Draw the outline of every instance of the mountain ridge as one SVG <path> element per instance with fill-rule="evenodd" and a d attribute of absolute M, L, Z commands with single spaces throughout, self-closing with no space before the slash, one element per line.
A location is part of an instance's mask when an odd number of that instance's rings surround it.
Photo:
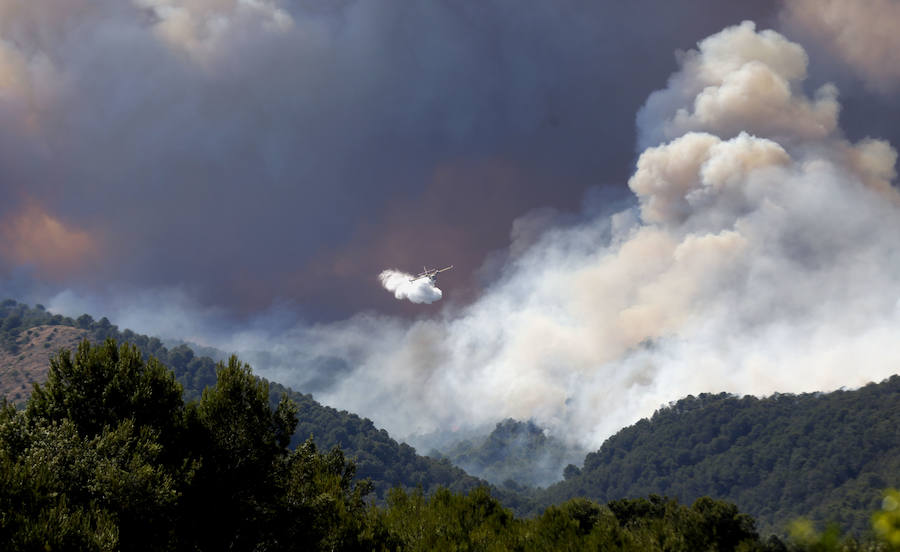
<path fill-rule="evenodd" d="M 868 531 L 870 514 L 880 503 L 883 488 L 900 486 L 900 376 L 895 375 L 879 383 L 871 383 L 859 389 L 826 393 L 776 394 L 766 398 L 738 397 L 726 393 L 689 396 L 614 434 L 598 450 L 587 455 L 581 468 L 567 469 L 567 479 L 541 491 L 536 504 L 545 505 L 578 495 L 601 501 L 659 493 L 688 502 L 704 495 L 729 500 L 756 518 L 762 530 L 785 534 L 784 522 L 803 516 L 819 521 L 833 521 L 859 535 Z"/>
<path fill-rule="evenodd" d="M 793 394 L 776 393 L 768 397 L 738 396 L 721 393 L 685 397 L 609 437 L 599 449 L 586 455 L 580 467 L 571 463 L 563 472 L 564 479 L 544 489 L 529 487 L 511 479 L 491 488 L 497 498 L 520 515 L 537 515 L 549 506 L 581 496 L 600 502 L 654 495 L 670 496 L 687 503 L 706 495 L 731 501 L 756 518 L 762 531 L 785 535 L 786 522 L 803 515 L 817 522 L 834 521 L 858 535 L 868 531 L 870 513 L 878 507 L 883 488 L 900 486 L 900 375 L 854 390 Z M 407 444 L 398 442 L 368 419 L 317 403 L 312 395 L 301 393 L 274 382 L 268 382 L 273 406 L 284 393 L 298 405 L 300 422 L 292 439 L 293 446 L 312 435 L 321 450 L 340 446 L 348 457 L 356 459 L 359 478 L 371 478 L 378 501 L 383 501 L 392 487 L 421 488 L 428 493 L 442 485 L 456 492 L 466 492 L 486 482 L 451 463 L 451 458 L 422 456 Z M 167 348 L 159 339 L 119 329 L 104 318 L 97 321 L 85 314 L 75 320 L 8 300 L 0 303 L 0 350 L 1 358 L 17 360 L 23 348 L 55 331 L 57 336 L 73 330 L 98 343 L 109 337 L 136 345 L 146 357 L 154 356 L 174 372 L 187 400 L 198 399 L 203 389 L 216 384 L 216 363 L 209 357 L 196 355 L 186 343 Z M 496 471 L 521 468 L 521 459 L 501 454 L 503 441 L 486 437 L 458 450 Z M 528 423 L 511 421 L 502 431 L 511 436 L 523 426 L 530 437 L 541 436 Z M 9 377 L 9 367 L 0 363 L 0 383 Z"/>
<path fill-rule="evenodd" d="M 311 395 L 300 393 L 278 383 L 259 378 L 269 385 L 270 404 L 276 405 L 283 393 L 296 403 L 300 420 L 291 441 L 292 448 L 312 436 L 317 447 L 323 450 L 340 447 L 346 456 L 356 460 L 358 478 L 370 478 L 377 500 L 384 500 L 389 490 L 398 485 L 413 489 L 421 486 L 428 493 L 441 486 L 456 492 L 468 491 L 487 482 L 471 476 L 448 461 L 420 455 L 410 445 L 396 441 L 384 429 L 378 429 L 371 420 L 318 403 Z M 199 399 L 204 388 L 213 387 L 216 382 L 216 362 L 207 356 L 199 356 L 185 343 L 168 349 L 159 338 L 139 334 L 127 329 L 121 331 L 105 317 L 97 320 L 86 314 L 75 319 L 48 312 L 42 306 L 30 307 L 10 299 L 0 302 L 0 348 L 14 364 L 18 358 L 11 351 L 20 354 L 30 330 L 35 337 L 34 327 L 46 327 L 61 334 L 73 331 L 79 336 L 98 344 L 109 338 L 137 346 L 146 360 L 152 356 L 173 371 L 187 401 Z M 0 364 L 0 380 L 7 380 L 16 366 Z M 17 388 L 24 402 L 24 389 Z M 28 384 L 35 382 L 43 383 L 42 379 L 32 379 Z M 45 380 L 47 370 L 39 372 Z M 47 350 L 57 353 L 57 346 Z"/>

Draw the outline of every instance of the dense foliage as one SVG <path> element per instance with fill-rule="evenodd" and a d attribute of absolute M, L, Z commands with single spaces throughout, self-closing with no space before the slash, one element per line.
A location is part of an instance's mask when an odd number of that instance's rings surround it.
<path fill-rule="evenodd" d="M 287 447 L 296 422 L 296 407 L 285 396 L 274 409 L 269 405 L 268 386 L 235 358 L 217 366 L 217 385 L 205 390 L 199 401 L 185 404 L 173 374 L 154 359 L 145 362 L 137 348 L 109 341 L 94 348 L 85 341 L 74 355 L 63 351 L 52 360 L 48 382 L 37 387 L 23 412 L 5 405 L 0 413 L 0 537 L 4 549 L 148 550 L 187 548 L 206 550 L 277 548 L 293 541 L 334 545 L 336 539 L 357 537 L 359 530 L 347 537 L 339 528 L 345 516 L 363 517 L 366 486 L 352 483 L 353 469 L 338 451 L 322 456 L 310 441 L 292 452 Z"/>
<path fill-rule="evenodd" d="M 393 486 L 400 485 L 412 488 L 421 487 L 429 492 L 441 486 L 460 491 L 469 490 L 484 482 L 468 475 L 449 461 L 421 456 L 410 446 L 393 440 L 385 430 L 376 428 L 371 420 L 321 405 L 311 395 L 299 393 L 274 382 L 268 382 L 270 402 L 274 407 L 285 394 L 297 405 L 299 420 L 291 441 L 291 449 L 310 438 L 320 449 L 328 450 L 336 446 L 356 462 L 358 476 L 371 480 L 376 498 L 382 501 Z M 38 325 L 62 325 L 84 328 L 92 341 L 99 342 L 112 338 L 119 342 L 135 345 L 143 354 L 144 361 L 152 358 L 172 370 L 186 402 L 199 399 L 205 389 L 216 384 L 216 362 L 210 357 L 196 355 L 190 346 L 183 344 L 168 349 L 158 338 L 138 334 L 130 330 L 121 331 L 106 318 L 95 320 L 87 313 L 74 319 L 48 313 L 43 307 L 30 308 L 11 299 L 0 304 L 0 343 L 14 343 L 21 332 Z"/>
<path fill-rule="evenodd" d="M 900 485 L 900 400 L 900 378 L 895 378 L 854 391 L 797 395 L 778 394 L 764 399 L 706 394 L 681 400 L 613 436 L 596 452 L 589 454 L 580 468 L 572 464 L 565 469 L 566 480 L 545 490 L 531 489 L 509 479 L 491 493 L 517 514 L 539 515 L 549 506 L 583 495 L 601 503 L 659 493 L 690 502 L 707 495 L 728 499 L 755 517 L 764 533 L 786 533 L 789 521 L 803 515 L 820 528 L 830 520 L 860 536 L 869 532 L 869 516 L 881 503 L 881 489 Z M 348 458 L 356 458 L 356 477 L 370 479 L 378 502 L 383 504 L 393 486 L 402 485 L 408 492 L 420 486 L 426 498 L 442 485 L 458 492 L 468 492 L 482 483 L 451 464 L 448 458 L 435 459 L 418 456 L 410 446 L 396 442 L 367 419 L 320 405 L 312 397 L 264 381 L 268 386 L 268 405 L 275 409 L 284 393 L 295 403 L 299 420 L 287 448 L 313 447 L 324 451 L 338 445 Z M 0 346 L 6 347 L 36 325 L 63 325 L 84 328 L 95 342 L 109 337 L 138 346 L 150 374 L 169 367 L 185 401 L 200 401 L 205 389 L 217 386 L 217 364 L 209 357 L 196 355 L 188 345 L 166 348 L 160 340 L 117 328 L 104 318 L 97 321 L 87 315 L 72 319 L 8 300 L 0 303 Z M 62 439 L 71 450 L 92 450 L 119 442 L 133 443 L 133 432 L 160 431 L 162 421 L 137 423 L 134 428 L 112 426 L 106 434 L 79 437 L 63 422 L 33 426 L 28 430 Z M 490 469 L 524 468 L 524 463 L 507 453 L 523 431 L 521 423 L 504 422 L 490 439 L 469 441 L 468 456 Z M 64 517 L 71 526 L 109 527 L 109 516 L 101 512 L 88 515 L 72 511 L 62 498 L 51 515 Z M 136 449 L 129 461 L 155 466 L 172 443 L 161 443 L 162 448 Z M 94 407 L 109 420 L 115 418 L 118 399 L 111 395 Z M 141 408 L 141 394 L 129 398 L 129 408 Z M 171 387 L 152 392 L 172 401 Z M 541 438 L 526 426 L 523 430 L 541 447 Z M 165 478 L 158 474 L 153 489 L 165 489 Z M 48 475 L 28 472 L 38 486 Z M 37 397 L 29 415 L 36 415 L 41 398 Z M 1 477 L 15 477 L 15 469 Z M 21 469 L 38 469 L 25 463 Z"/>
<path fill-rule="evenodd" d="M 584 499 L 574 499 L 549 508 L 536 518 L 517 519 L 482 487 L 464 496 L 441 489 L 428 499 L 420 492 L 409 494 L 399 490 L 392 493 L 386 509 L 374 508 L 371 517 L 391 549 L 424 551 L 439 550 L 532 550 L 689 551 L 716 550 L 773 551 L 784 550 L 784 545 L 777 539 L 762 540 L 755 532 L 753 519 L 741 513 L 731 504 L 704 498 L 687 507 L 662 497 L 616 501 L 605 507 Z"/>
<path fill-rule="evenodd" d="M 522 422 L 507 418 L 496 426 L 488 436 L 460 441 L 444 449 L 430 452 L 429 456 L 449 459 L 454 464 L 463 468 L 466 472 L 507 488 L 515 488 L 520 485 L 545 486 L 560 480 L 564 465 L 584 458 L 585 450 L 571 447 L 559 439 L 549 435 L 532 421 Z"/>
<path fill-rule="evenodd" d="M 869 514 L 880 505 L 882 488 L 900 485 L 900 376 L 894 376 L 880 384 L 870 384 L 858 390 L 796 395 L 777 394 L 765 399 L 706 394 L 683 399 L 609 438 L 598 451 L 587 455 L 582 469 L 570 471 L 570 477 L 547 490 L 541 501 L 546 505 L 574 496 L 586 496 L 601 501 L 658 493 L 690 501 L 705 495 L 726 498 L 755 516 L 764 530 L 784 533 L 787 521 L 802 515 L 819 521 L 832 521 L 858 535 L 869 531 Z"/>
<path fill-rule="evenodd" d="M 153 358 L 145 362 L 137 348 L 109 340 L 95 348 L 84 342 L 73 356 L 65 350 L 52 359 L 48 383 L 37 386 L 24 411 L 5 405 L 0 410 L 0 546 L 4 549 L 156 550 L 582 550 L 781 550 L 780 540 L 760 541 L 751 518 L 731 504 L 701 497 L 690 508 L 661 497 L 614 501 L 605 507 L 580 498 L 550 508 L 534 519 L 518 519 L 482 486 L 464 495 L 440 487 L 429 498 L 421 491 L 392 490 L 386 508 L 365 503 L 368 483 L 356 481 L 354 463 L 346 462 L 339 448 L 322 455 L 310 440 L 290 452 L 288 445 L 297 423 L 297 407 L 284 395 L 275 407 L 270 404 L 268 385 L 234 357 L 216 366 L 216 384 L 204 390 L 199 400 L 185 403 L 174 375 Z"/>
<path fill-rule="evenodd" d="M 376 498 L 384 499 L 391 488 L 398 485 L 410 488 L 420 487 L 429 492 L 441 486 L 457 491 L 467 491 L 485 483 L 471 476 L 445 459 L 436 459 L 418 455 L 412 446 L 394 441 L 384 429 L 377 429 L 371 420 L 350 413 L 323 406 L 315 401 L 312 396 L 293 392 L 275 383 L 270 385 L 273 393 L 283 391 L 297 404 L 300 422 L 295 433 L 295 440 L 313 438 L 317 445 L 327 449 L 339 447 L 356 462 L 358 476 L 371 479 Z"/>

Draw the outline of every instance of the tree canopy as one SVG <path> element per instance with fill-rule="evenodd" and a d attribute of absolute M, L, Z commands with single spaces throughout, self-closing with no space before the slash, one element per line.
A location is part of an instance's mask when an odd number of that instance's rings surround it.
<path fill-rule="evenodd" d="M 587 455 L 581 468 L 574 468 L 567 479 L 547 489 L 535 502 L 544 506 L 575 496 L 586 496 L 601 501 L 658 493 L 690 501 L 705 495 L 726 498 L 754 516 L 766 532 L 786 533 L 789 521 L 803 515 L 820 523 L 833 522 L 859 536 L 870 532 L 870 514 L 881 504 L 883 489 L 900 485 L 900 376 L 893 376 L 883 382 L 869 385 L 857 390 L 828 393 L 778 394 L 765 398 L 737 397 L 726 394 L 703 394 L 678 401 L 608 439 L 599 450 Z"/>
<path fill-rule="evenodd" d="M 46 383 L 37 386 L 23 411 L 7 405 L 0 411 L 0 540 L 13 549 L 53 547 L 88 550 L 194 548 L 198 550 L 260 546 L 278 550 L 299 539 L 330 549 L 415 548 L 419 543 L 403 527 L 425 522 L 397 512 L 449 508 L 455 516 L 470 516 L 470 498 L 485 506 L 477 514 L 499 540 L 514 549 L 553 549 L 547 542 L 588 543 L 601 538 L 608 549 L 627 549 L 633 541 L 652 548 L 662 542 L 691 542 L 696 523 L 714 523 L 719 544 L 751 533 L 737 509 L 753 515 L 763 533 L 785 534 L 799 516 L 813 521 L 793 545 L 826 550 L 829 542 L 847 544 L 834 529 L 820 530 L 829 519 L 857 536 L 871 535 L 870 514 L 877 509 L 884 540 L 896 534 L 896 510 L 885 509 L 881 489 L 900 485 L 900 445 L 898 439 L 900 376 L 858 390 L 756 398 L 706 394 L 681 400 L 613 436 L 579 466 L 566 467 L 564 481 L 541 491 L 514 483 L 490 489 L 444 459 L 424 458 L 363 418 L 320 405 L 311 397 L 263 380 L 235 358 L 216 362 L 184 345 L 167 348 L 158 339 L 140 335 L 86 315 L 74 320 L 6 300 L 0 306 L 0 344 L 19 345 L 35 324 L 80 326 L 101 344 L 60 352 L 50 360 Z M 500 467 L 524 424 L 507 420 L 489 438 L 469 451 Z M 621 500 L 651 502 L 638 508 L 640 525 L 616 515 Z M 484 549 L 459 533 L 437 547 Z M 550 443 L 527 426 L 525 448 Z M 677 536 L 651 544 L 639 531 Z M 604 529 L 591 538 L 584 520 Z M 773 543 L 756 539 L 753 545 L 775 550 Z M 692 529 L 672 529 L 685 518 Z M 573 535 L 574 541 L 558 541 L 553 535 Z M 691 507 L 653 495 L 675 497 Z M 451 522 L 475 528 L 462 519 Z"/>
<path fill-rule="evenodd" d="M 0 540 L 18 549 L 41 548 L 96 550 L 152 550 L 191 548 L 201 550 L 292 549 L 299 534 L 312 548 L 334 534 L 347 511 L 359 526 L 363 520 L 362 498 L 370 487 L 352 482 L 353 468 L 339 451 L 322 455 L 310 441 L 293 451 L 287 447 L 297 421 L 295 406 L 285 395 L 275 408 L 270 407 L 268 384 L 252 375 L 249 367 L 234 358 L 217 366 L 217 381 L 198 401 L 185 404 L 173 373 L 152 359 L 145 362 L 137 348 L 109 340 L 97 347 L 84 342 L 74 356 L 64 350 L 53 359 L 47 384 L 37 386 L 23 412 L 5 404 L 0 415 Z"/>

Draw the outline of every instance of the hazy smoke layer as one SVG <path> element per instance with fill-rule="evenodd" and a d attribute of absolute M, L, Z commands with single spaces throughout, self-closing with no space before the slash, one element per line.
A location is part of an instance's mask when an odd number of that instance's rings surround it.
<path fill-rule="evenodd" d="M 421 278 L 415 279 L 413 275 L 394 270 L 385 270 L 379 275 L 379 279 L 385 289 L 393 293 L 396 298 L 401 300 L 406 299 L 414 303 L 424 303 L 429 304 L 441 299 L 442 295 L 442 291 L 434 285 L 429 278 Z"/>
<path fill-rule="evenodd" d="M 897 153 L 889 144 L 876 140 L 846 142 L 837 126 L 837 89 L 826 84 L 810 97 L 803 92 L 807 61 L 803 48 L 772 31 L 757 32 L 751 22 L 712 35 L 683 57 L 667 88 L 651 95 L 638 117 L 643 150 L 629 184 L 638 204 L 614 214 L 585 212 L 581 223 L 545 231 L 532 246 L 510 257 L 499 279 L 471 306 L 411 324 L 366 313 L 343 323 L 298 330 L 292 335 L 295 371 L 273 371 L 273 377 L 303 383 L 306 367 L 328 360 L 353 371 L 316 395 L 329 403 L 370 416 L 398 436 L 426 433 L 441 427 L 475 426 L 503 418 L 532 419 L 555 434 L 595 447 L 617 429 L 684 395 L 712 390 L 759 394 L 833 389 L 882 379 L 898 370 L 900 353 L 895 345 L 900 323 L 900 197 L 892 184 Z"/>

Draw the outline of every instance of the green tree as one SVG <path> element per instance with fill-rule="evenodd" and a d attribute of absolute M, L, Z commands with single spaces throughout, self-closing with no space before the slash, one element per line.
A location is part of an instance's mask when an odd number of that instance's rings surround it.
<path fill-rule="evenodd" d="M 889 545 L 895 550 L 900 550 L 900 491 L 893 489 L 886 491 L 882 504 L 882 509 L 875 513 L 872 520 L 873 526 L 877 534 Z"/>
<path fill-rule="evenodd" d="M 79 513 L 73 519 L 85 519 L 103 530 L 97 543 L 112 543 L 131 550 L 155 549 L 172 541 L 179 491 L 190 478 L 193 464 L 184 460 L 176 445 L 183 439 L 184 407 L 179 386 L 171 373 L 154 359 L 145 362 L 137 348 L 109 341 L 95 348 L 85 341 L 81 343 L 75 355 L 63 350 L 52 359 L 47 384 L 36 386 L 24 412 L 6 416 L 2 433 L 2 449 L 12 473 L 18 474 L 21 489 L 33 489 L 36 520 L 63 509 Z M 62 533 L 45 533 L 47 545 L 66 532 Z M 57 497 L 49 503 L 36 498 L 42 497 Z M 36 527 L 32 524 L 21 527 L 30 531 Z M 106 538 L 115 532 L 116 539 Z"/>
<path fill-rule="evenodd" d="M 65 349 L 51 359 L 48 380 L 45 385 L 36 384 L 26 408 L 31 417 L 59 421 L 65 419 L 71 420 L 80 434 L 87 436 L 97 435 L 107 426 L 114 427 L 126 419 L 132 419 L 137 427 L 147 426 L 173 438 L 182 422 L 184 405 L 181 395 L 182 390 L 170 371 L 152 357 L 146 363 L 137 347 L 126 345 L 118 346 L 114 340 L 109 339 L 101 346 L 92 346 L 85 340 L 79 346 L 74 356 Z"/>
<path fill-rule="evenodd" d="M 364 497 L 371 491 L 371 483 L 366 480 L 354 484 L 355 464 L 346 462 L 341 449 L 335 448 L 326 454 L 319 453 L 312 439 L 308 439 L 291 454 L 288 460 L 286 489 L 281 506 L 282 519 L 278 524 L 288 528 L 285 536 L 287 542 L 304 543 L 308 550 L 339 550 L 372 549 L 376 538 L 374 534 L 367 532 L 367 504 Z"/>
<path fill-rule="evenodd" d="M 217 385 L 205 390 L 200 401 L 188 414 L 194 446 L 203 460 L 192 486 L 185 495 L 185 508 L 198 516 L 186 537 L 193 538 L 209 550 L 248 549 L 258 544 L 274 542 L 280 528 L 275 526 L 276 510 L 287 471 L 290 438 L 297 422 L 295 405 L 284 396 L 274 411 L 269 406 L 267 382 L 253 376 L 250 367 L 232 356 L 227 365 L 222 363 L 217 366 Z"/>
<path fill-rule="evenodd" d="M 419 488 L 412 494 L 398 488 L 390 492 L 386 511 L 376 511 L 371 523 L 375 534 L 380 536 L 382 544 L 391 549 L 421 551 L 444 550 L 510 550 L 523 549 L 519 531 L 521 523 L 491 495 L 487 487 L 479 487 L 466 494 L 454 493 L 445 488 L 440 488 L 428 499 Z"/>
<path fill-rule="evenodd" d="M 106 427 L 99 435 L 88 437 L 81 436 L 72 420 L 56 421 L 31 417 L 26 413 L 7 410 L 0 421 L 0 510 L 0 541 L 44 548 L 104 550 L 120 549 L 137 550 L 156 550 L 170 546 L 177 493 L 175 480 L 158 461 L 161 448 L 148 428 L 137 430 L 130 418 L 115 428 Z"/>

